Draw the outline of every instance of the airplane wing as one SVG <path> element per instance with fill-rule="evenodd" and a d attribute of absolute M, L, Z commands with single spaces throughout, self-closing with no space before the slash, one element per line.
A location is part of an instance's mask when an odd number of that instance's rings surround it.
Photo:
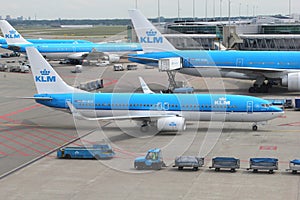
<path fill-rule="evenodd" d="M 220 70 L 226 71 L 230 71 L 241 72 L 241 73 L 246 71 L 251 72 L 272 72 L 270 73 L 275 72 L 283 72 L 287 71 L 286 69 L 282 69 L 268 68 L 262 68 L 246 67 L 241 67 L 233 66 L 235 67 L 225 66 L 219 66 L 217 67 L 221 69 Z"/>
<path fill-rule="evenodd" d="M 126 120 L 130 119 L 137 120 L 154 119 L 165 117 L 172 117 L 177 116 L 176 114 L 172 114 L 156 115 L 151 115 L 147 114 L 143 115 L 130 115 L 122 116 L 104 117 L 100 117 L 96 118 L 86 117 L 81 114 L 73 105 L 71 102 L 67 101 L 67 105 L 69 106 L 71 112 L 76 119 L 86 120 L 91 121 L 108 120 Z"/>
<path fill-rule="evenodd" d="M 139 57 L 131 55 L 127 55 L 129 56 L 123 56 L 130 59 L 135 59 L 143 61 L 153 61 L 157 62 L 160 60 L 157 58 L 143 57 Z M 138 53 L 137 55 L 139 55 Z"/>

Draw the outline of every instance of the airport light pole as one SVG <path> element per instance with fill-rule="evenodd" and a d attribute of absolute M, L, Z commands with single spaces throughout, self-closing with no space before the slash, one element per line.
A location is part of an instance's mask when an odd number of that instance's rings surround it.
<path fill-rule="evenodd" d="M 207 16 L 208 4 L 207 0 L 205 2 L 205 21 L 207 21 Z"/>
<path fill-rule="evenodd" d="M 222 14 L 222 0 L 220 0 L 220 20 L 221 22 Z"/>
<path fill-rule="evenodd" d="M 215 0 L 213 0 L 213 18 L 215 21 Z"/>
<path fill-rule="evenodd" d="M 243 4 L 239 3 L 239 22 L 241 22 L 241 5 Z"/>
<path fill-rule="evenodd" d="M 289 0 L 289 17 L 291 17 L 291 0 Z"/>
<path fill-rule="evenodd" d="M 228 0 L 228 15 L 229 27 L 230 29 L 231 21 L 231 0 Z"/>
<path fill-rule="evenodd" d="M 160 0 L 158 0 L 158 20 L 159 26 L 160 28 L 160 22 L 161 24 L 160 17 Z"/>
<path fill-rule="evenodd" d="M 180 19 L 180 0 L 178 0 L 178 22 Z"/>
<path fill-rule="evenodd" d="M 249 5 L 247 3 L 247 19 L 249 16 Z"/>
<path fill-rule="evenodd" d="M 135 8 L 138 9 L 138 0 L 135 0 Z"/>
<path fill-rule="evenodd" d="M 193 0 L 193 20 L 195 20 L 195 0 Z"/>

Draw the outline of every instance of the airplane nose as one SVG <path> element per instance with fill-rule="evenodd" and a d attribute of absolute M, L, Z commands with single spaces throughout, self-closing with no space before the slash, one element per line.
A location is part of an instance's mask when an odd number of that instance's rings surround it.
<path fill-rule="evenodd" d="M 276 115 L 278 117 L 283 115 L 284 114 L 284 110 L 278 107 L 274 106 L 273 105 L 272 109 L 274 113 L 274 115 Z"/>

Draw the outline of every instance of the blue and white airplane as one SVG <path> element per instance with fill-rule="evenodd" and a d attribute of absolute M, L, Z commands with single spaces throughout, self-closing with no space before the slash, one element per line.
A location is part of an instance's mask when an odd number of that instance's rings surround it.
<path fill-rule="evenodd" d="M 218 94 L 214 95 L 206 94 L 153 94 L 152 92 L 142 93 L 90 93 L 67 85 L 40 53 L 33 47 L 27 47 L 26 49 L 38 94 L 35 94 L 33 98 L 36 102 L 49 107 L 72 112 L 75 118 L 87 120 L 120 120 L 131 119 L 141 122 L 141 129 L 145 131 L 151 126 L 155 126 L 158 131 L 182 131 L 186 129 L 186 121 L 215 121 L 238 122 L 253 122 L 253 130 L 257 130 L 257 124 L 262 123 L 280 116 L 284 113 L 281 109 L 270 105 L 268 101 L 258 98 L 249 96 Z"/>
<path fill-rule="evenodd" d="M 130 55 L 129 60 L 138 63 L 153 65 L 157 65 L 160 59 L 173 58 L 180 58 L 182 67 L 178 71 L 182 73 L 196 76 L 209 77 L 219 77 L 255 80 L 254 86 L 249 88 L 249 92 L 267 92 L 269 87 L 275 84 L 281 85 L 288 88 L 289 91 L 300 91 L 300 51 L 215 51 L 193 50 L 187 50 L 181 51 L 176 49 L 141 13 L 139 10 L 130 10 L 129 14 L 143 49 L 144 54 Z"/>
<path fill-rule="evenodd" d="M 28 46 L 33 46 L 38 49 L 43 56 L 48 59 L 64 59 L 81 60 L 87 56 L 91 52 L 103 53 L 103 56 L 108 56 L 108 59 L 112 62 L 116 62 L 120 59 L 120 55 L 129 52 L 133 52 L 142 51 L 141 45 L 138 43 L 114 43 L 110 42 L 106 43 L 96 43 L 80 41 L 71 43 L 71 42 L 67 43 L 67 42 L 56 43 L 52 41 L 50 42 L 44 39 L 45 43 L 37 43 L 37 39 L 32 42 L 28 41 L 21 36 L 6 20 L 0 20 L 0 27 L 2 31 L 4 37 L 7 43 L 7 46 L 2 44 L 2 48 L 6 48 L 13 51 L 21 53 L 25 53 Z"/>
<path fill-rule="evenodd" d="M 56 44 L 69 43 L 93 43 L 87 40 L 81 40 L 65 39 L 27 39 L 28 42 L 36 44 L 52 43 Z M 8 45 L 5 38 L 4 37 L 0 37 L 0 47 L 7 49 L 8 49 Z"/>

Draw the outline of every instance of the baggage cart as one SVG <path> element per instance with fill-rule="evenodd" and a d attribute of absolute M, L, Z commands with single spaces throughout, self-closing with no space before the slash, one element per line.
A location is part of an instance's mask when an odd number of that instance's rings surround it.
<path fill-rule="evenodd" d="M 250 162 L 250 167 L 246 169 L 248 170 L 252 169 L 254 173 L 255 172 L 258 172 L 258 170 L 268 170 L 269 173 L 272 174 L 274 170 L 278 170 L 278 159 L 276 158 L 250 158 L 249 164 Z"/>
<path fill-rule="evenodd" d="M 298 170 L 299 172 L 300 170 L 300 160 L 298 159 L 293 159 L 295 160 L 291 160 L 289 163 L 289 169 L 286 169 L 286 171 L 292 171 L 293 174 L 296 174 Z"/>
<path fill-rule="evenodd" d="M 240 160 L 236 158 L 232 157 L 216 157 L 212 159 L 212 166 L 208 168 L 215 168 L 215 171 L 220 171 L 221 168 L 226 169 L 230 169 L 231 172 L 235 172 L 236 170 L 236 169 L 240 168 Z"/>
<path fill-rule="evenodd" d="M 178 170 L 183 170 L 184 167 L 190 167 L 195 171 L 197 171 L 200 166 L 201 168 L 204 164 L 204 158 L 202 158 L 194 156 L 180 156 L 175 158 L 175 165 L 174 163 L 173 167 L 178 167 Z"/>

